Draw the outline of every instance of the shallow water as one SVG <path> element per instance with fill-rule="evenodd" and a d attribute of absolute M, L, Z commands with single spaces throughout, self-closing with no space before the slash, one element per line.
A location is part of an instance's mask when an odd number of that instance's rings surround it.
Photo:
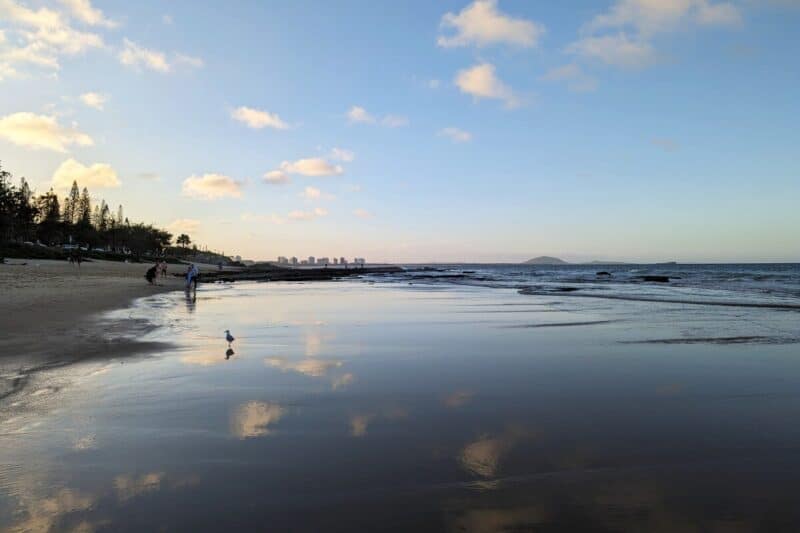
<path fill-rule="evenodd" d="M 793 530 L 800 516 L 795 486 L 800 473 L 800 345 L 796 339 L 800 315 L 793 310 L 707 306 L 518 294 L 516 290 L 466 286 L 371 284 L 356 282 L 302 284 L 276 283 L 202 287 L 193 302 L 179 293 L 155 296 L 105 318 L 108 322 L 144 318 L 164 326 L 143 335 L 142 340 L 172 342 L 174 347 L 146 357 L 75 365 L 39 375 L 22 392 L 3 401 L 0 422 L 0 527 L 36 530 L 213 530 L 239 528 L 277 531 L 430 530 L 479 531 L 524 530 Z M 223 337 L 227 328 L 237 337 L 230 355 Z"/>

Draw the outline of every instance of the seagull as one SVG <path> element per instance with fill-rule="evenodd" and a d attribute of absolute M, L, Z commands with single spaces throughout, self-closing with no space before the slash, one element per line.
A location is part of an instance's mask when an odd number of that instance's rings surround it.
<path fill-rule="evenodd" d="M 226 336 L 225 336 L 227 343 L 228 341 L 229 346 L 235 339 L 231 334 L 229 330 L 225 330 Z"/>

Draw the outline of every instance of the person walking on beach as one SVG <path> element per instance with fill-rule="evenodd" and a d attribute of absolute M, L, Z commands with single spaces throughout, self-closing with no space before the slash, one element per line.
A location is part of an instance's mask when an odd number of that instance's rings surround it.
<path fill-rule="evenodd" d="M 194 264 L 190 264 L 190 265 L 187 271 L 186 278 L 186 286 L 187 290 L 191 288 L 193 283 L 195 288 L 197 283 L 197 278 L 199 274 L 199 269 Z"/>
<path fill-rule="evenodd" d="M 153 285 L 154 281 L 157 276 L 158 264 L 155 264 L 150 268 L 146 271 L 145 278 L 148 282 L 149 284 Z"/>
<path fill-rule="evenodd" d="M 159 265 L 159 269 L 161 277 L 166 277 L 167 275 L 167 263 L 165 259 L 162 259 Z"/>

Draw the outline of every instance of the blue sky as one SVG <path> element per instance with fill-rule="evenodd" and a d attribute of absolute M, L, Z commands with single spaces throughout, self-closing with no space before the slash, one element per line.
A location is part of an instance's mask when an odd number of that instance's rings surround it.
<path fill-rule="evenodd" d="M 112 205 L 123 204 L 128 217 L 187 232 L 200 244 L 249 258 L 272 258 L 278 255 L 358 256 L 387 261 L 516 261 L 547 253 L 573 260 L 800 261 L 800 163 L 797 159 L 800 73 L 796 32 L 800 18 L 800 1 L 635 0 L 552 2 L 497 0 L 422 2 L 161 2 L 0 0 L 0 156 L 6 169 L 29 178 L 39 192 L 77 180 Z"/>

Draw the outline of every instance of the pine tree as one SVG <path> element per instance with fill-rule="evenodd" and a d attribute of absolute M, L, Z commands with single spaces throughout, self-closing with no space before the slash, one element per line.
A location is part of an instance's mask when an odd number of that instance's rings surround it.
<path fill-rule="evenodd" d="M 20 184 L 16 192 L 15 204 L 16 216 L 16 229 L 18 236 L 26 240 L 34 238 L 35 232 L 36 207 L 31 203 L 32 193 L 28 184 L 23 176 L 20 180 Z"/>
<path fill-rule="evenodd" d="M 80 191 L 76 181 L 73 182 L 69 195 L 65 199 L 63 213 L 63 221 L 68 224 L 75 224 L 78 219 L 78 210 L 80 199 Z"/>
<path fill-rule="evenodd" d="M 103 201 L 102 199 L 101 204 L 99 211 L 99 223 L 98 227 L 100 231 L 106 231 L 110 225 L 113 225 L 113 218 L 110 217 L 109 208 L 104 199 Z"/>
<path fill-rule="evenodd" d="M 87 188 L 84 187 L 78 202 L 77 216 L 78 222 L 86 226 L 91 225 L 91 215 L 92 211 L 91 204 L 91 200 Z"/>
<path fill-rule="evenodd" d="M 57 242 L 61 236 L 59 219 L 61 214 L 58 197 L 51 188 L 46 194 L 39 196 L 36 200 L 38 231 L 38 239 L 47 244 Z"/>

